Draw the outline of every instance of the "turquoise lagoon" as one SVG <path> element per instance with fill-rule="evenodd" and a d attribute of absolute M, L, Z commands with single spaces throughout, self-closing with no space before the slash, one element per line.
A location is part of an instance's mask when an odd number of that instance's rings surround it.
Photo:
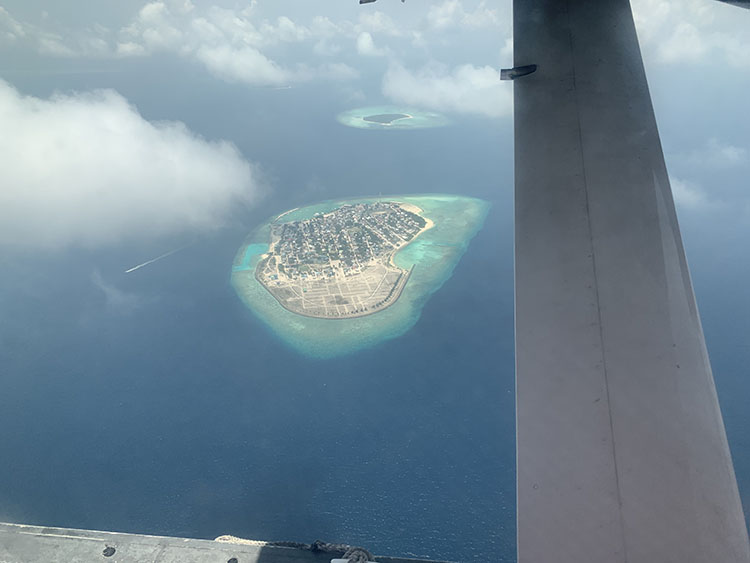
<path fill-rule="evenodd" d="M 449 278 L 472 239 L 482 226 L 490 204 L 480 199 L 455 195 L 427 194 L 330 201 L 292 210 L 275 217 L 262 225 L 248 237 L 238 252 L 232 266 L 231 283 L 244 304 L 288 345 L 304 355 L 320 358 L 328 358 L 348 354 L 404 334 L 417 323 L 424 305 L 432 294 Z M 436 224 L 395 254 L 394 261 L 399 268 L 408 269 L 414 266 L 411 276 L 397 301 L 382 311 L 367 316 L 348 319 L 324 319 L 301 316 L 284 309 L 255 277 L 255 268 L 261 256 L 269 250 L 270 227 L 271 223 L 305 220 L 317 213 L 327 213 L 344 204 L 377 202 L 392 201 L 410 203 L 422 209 L 422 215 L 431 219 Z"/>
<path fill-rule="evenodd" d="M 449 123 L 446 117 L 438 113 L 399 106 L 372 106 L 348 110 L 338 115 L 337 120 L 341 123 L 351 127 L 369 129 L 388 129 L 395 130 L 427 128 L 444 126 Z M 384 122 L 378 120 L 379 116 L 390 116 L 395 119 Z M 395 116 L 404 116 L 401 118 Z"/>

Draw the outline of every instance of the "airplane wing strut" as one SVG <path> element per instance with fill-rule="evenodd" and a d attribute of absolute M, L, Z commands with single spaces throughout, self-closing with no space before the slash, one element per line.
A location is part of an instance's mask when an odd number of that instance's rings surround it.
<path fill-rule="evenodd" d="M 689 563 L 750 562 L 748 536 L 688 268 L 629 3 L 625 0 L 514 0 L 514 66 L 538 65 L 535 72 L 515 79 L 515 221 L 517 407 L 518 547 L 519 563 Z"/>

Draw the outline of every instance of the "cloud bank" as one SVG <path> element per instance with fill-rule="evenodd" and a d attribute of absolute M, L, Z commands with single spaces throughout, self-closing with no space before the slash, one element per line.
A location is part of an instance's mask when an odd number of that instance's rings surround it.
<path fill-rule="evenodd" d="M 497 9 L 491 9 L 486 7 L 486 3 L 482 1 L 475 7 L 473 11 L 467 11 L 459 0 L 445 0 L 441 3 L 431 5 L 427 15 L 427 20 L 431 28 L 439 30 L 455 27 L 475 28 L 490 27 L 495 27 L 502 21 Z"/>
<path fill-rule="evenodd" d="M 252 202 L 259 189 L 256 169 L 242 157 L 232 143 L 206 141 L 188 130 L 184 124 L 177 122 L 148 122 L 118 93 L 108 90 L 70 95 L 56 95 L 49 99 L 23 96 L 8 84 L 0 80 L 0 219 L 0 245 L 56 248 L 71 245 L 94 247 L 129 239 L 137 239 L 191 231 L 209 231 L 223 226 L 236 206 Z"/>
<path fill-rule="evenodd" d="M 37 50 L 51 56 L 135 58 L 161 53 L 169 53 L 196 62 L 221 80 L 257 86 L 283 86 L 310 80 L 350 81 L 359 77 L 359 71 L 384 73 L 382 92 L 393 101 L 441 111 L 497 117 L 509 115 L 511 107 L 511 87 L 500 83 L 497 69 L 511 59 L 507 41 L 489 49 L 481 37 L 486 36 L 496 41 L 510 32 L 510 13 L 503 8 L 489 8 L 485 0 L 441 0 L 426 7 L 390 6 L 397 18 L 370 6 L 357 9 L 341 9 L 350 19 L 314 14 L 320 8 L 310 5 L 295 11 L 293 16 L 279 15 L 277 5 L 252 1 L 241 8 L 194 3 L 189 0 L 151 0 L 141 5 L 127 24 L 109 29 L 94 24 L 79 32 L 64 31 L 56 33 L 13 19 L 8 13 L 0 12 L 0 23 L 14 39 L 23 35 Z M 432 62 L 414 68 L 419 59 Z M 462 37 L 460 49 L 454 48 L 458 37 Z M 458 64 L 468 60 L 475 64 Z"/>
<path fill-rule="evenodd" d="M 489 117 L 501 117 L 510 115 L 512 108 L 512 92 L 509 84 L 501 82 L 498 70 L 490 66 L 478 67 L 467 64 L 450 69 L 444 65 L 436 63 L 429 64 L 416 71 L 411 71 L 399 63 L 394 62 L 389 67 L 383 79 L 382 89 L 384 94 L 395 102 L 418 106 L 441 111 L 481 115 Z"/>
<path fill-rule="evenodd" d="M 267 56 L 261 49 L 283 43 L 298 43 L 307 39 L 311 33 L 306 27 L 298 25 L 286 16 L 279 17 L 273 22 L 265 21 L 257 22 L 253 16 L 254 4 L 242 10 L 234 10 L 213 6 L 201 12 L 188 0 L 181 2 L 170 2 L 156 1 L 145 4 L 132 22 L 121 30 L 116 52 L 122 56 L 139 56 L 161 51 L 171 52 L 193 58 L 222 79 L 256 85 L 279 85 L 298 80 L 305 80 L 309 73 L 287 68 Z"/>
<path fill-rule="evenodd" d="M 302 65 L 290 69 L 273 60 L 263 52 L 264 48 L 285 43 L 299 43 L 309 38 L 311 34 L 309 29 L 296 23 L 286 16 L 279 17 L 274 21 L 258 21 L 253 17 L 254 5 L 242 10 L 233 10 L 214 6 L 200 12 L 190 1 L 180 2 L 152 1 L 143 6 L 134 20 L 120 31 L 116 51 L 119 56 L 140 56 L 158 52 L 171 52 L 194 59 L 222 79 L 254 85 L 281 85 L 296 81 L 309 79 L 311 71 Z"/>
<path fill-rule="evenodd" d="M 487 7 L 485 0 L 443 0 L 426 7 L 383 4 L 383 11 L 372 6 L 359 7 L 355 4 L 333 10 L 322 10 L 315 3 L 297 6 L 290 15 L 278 15 L 279 10 L 290 10 L 287 4 L 251 2 L 232 7 L 180 0 L 152 0 L 141 4 L 130 20 L 109 28 L 84 18 L 75 29 L 62 27 L 50 19 L 43 19 L 35 24 L 15 19 L 0 7 L 0 44 L 31 48 L 47 56 L 73 58 L 121 58 L 144 57 L 159 53 L 170 53 L 193 61 L 223 80 L 258 86 L 275 86 L 316 79 L 350 80 L 359 74 L 350 66 L 357 57 L 411 58 L 416 51 L 457 64 L 456 52 L 445 32 L 469 33 L 482 64 L 494 64 L 486 46 L 476 38 L 482 32 L 495 41 L 498 31 L 506 37 L 510 31 L 510 10 Z M 321 56 L 324 60 L 337 57 L 333 64 L 321 64 Z M 462 42 L 462 58 L 466 56 L 467 44 Z"/>
<path fill-rule="evenodd" d="M 702 0 L 633 0 L 632 5 L 638 34 L 646 56 L 664 64 L 684 63 L 694 65 L 724 63 L 736 68 L 750 68 L 750 12 L 719 2 L 709 2 Z"/>

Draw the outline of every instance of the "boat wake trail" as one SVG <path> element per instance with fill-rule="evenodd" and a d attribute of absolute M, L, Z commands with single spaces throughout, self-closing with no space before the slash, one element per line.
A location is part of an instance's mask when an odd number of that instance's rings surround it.
<path fill-rule="evenodd" d="M 172 250 L 154 258 L 126 270 L 124 273 L 130 273 L 135 271 L 141 268 L 163 259 L 187 248 L 193 245 L 194 241 L 188 244 Z"/>

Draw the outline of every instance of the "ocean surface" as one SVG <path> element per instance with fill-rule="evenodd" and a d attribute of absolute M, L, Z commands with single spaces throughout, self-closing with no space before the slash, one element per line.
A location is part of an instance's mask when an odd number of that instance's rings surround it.
<path fill-rule="evenodd" d="M 255 539 L 309 541 L 316 539 L 359 544 L 379 554 L 410 555 L 469 562 L 515 561 L 515 530 L 512 185 L 512 121 L 461 117 L 443 128 L 409 130 L 361 130 L 337 124 L 336 116 L 349 108 L 383 105 L 376 82 L 356 97 L 312 85 L 280 91 L 251 91 L 239 85 L 222 85 L 170 58 L 168 74 L 157 58 L 128 73 L 59 75 L 54 88 L 82 90 L 104 86 L 117 88 L 149 119 L 177 119 L 208 139 L 230 139 L 251 161 L 260 163 L 267 189 L 252 207 L 238 209 L 232 222 L 220 231 L 102 247 L 2 252 L 0 267 L 0 521 L 208 538 L 227 533 Z M 416 324 L 402 336 L 340 358 L 320 359 L 300 355 L 243 306 L 228 281 L 233 259 L 247 234 L 275 213 L 325 200 L 407 193 L 457 194 L 484 199 L 492 204 L 486 219 L 451 276 L 426 303 Z M 681 211 L 680 217 L 741 492 L 750 509 L 749 363 L 750 295 L 745 284 L 750 268 L 731 240 L 747 240 L 739 222 L 735 236 L 712 235 L 700 216 Z M 52 90 L 44 76 L 16 75 L 13 82 L 27 94 L 48 96 Z M 684 119 L 664 114 L 665 147 L 679 136 Z M 131 273 L 124 270 L 192 242 L 190 247 Z"/>
<path fill-rule="evenodd" d="M 227 280 L 235 244 L 220 238 L 151 266 L 162 282 L 160 292 L 151 292 L 145 275 L 131 282 L 132 302 L 107 303 L 106 297 L 88 289 L 92 284 L 87 262 L 68 256 L 30 265 L 26 274 L 35 281 L 4 308 L 18 327 L 14 334 L 4 334 L 3 392 L 0 396 L 0 519 L 5 521 L 210 538 L 226 533 L 254 539 L 311 541 L 317 538 L 363 545 L 378 553 L 415 555 L 466 561 L 485 561 L 487 551 L 513 560 L 514 520 L 512 316 L 497 316 L 497 309 L 511 310 L 510 272 L 488 263 L 498 229 L 489 218 L 487 228 L 478 234 L 451 279 L 428 301 L 416 326 L 402 337 L 336 360 L 312 360 L 292 350 L 241 304 Z M 50 277 L 58 282 L 44 295 L 37 291 Z M 80 276 L 58 276 L 71 266 L 81 271 Z"/>

